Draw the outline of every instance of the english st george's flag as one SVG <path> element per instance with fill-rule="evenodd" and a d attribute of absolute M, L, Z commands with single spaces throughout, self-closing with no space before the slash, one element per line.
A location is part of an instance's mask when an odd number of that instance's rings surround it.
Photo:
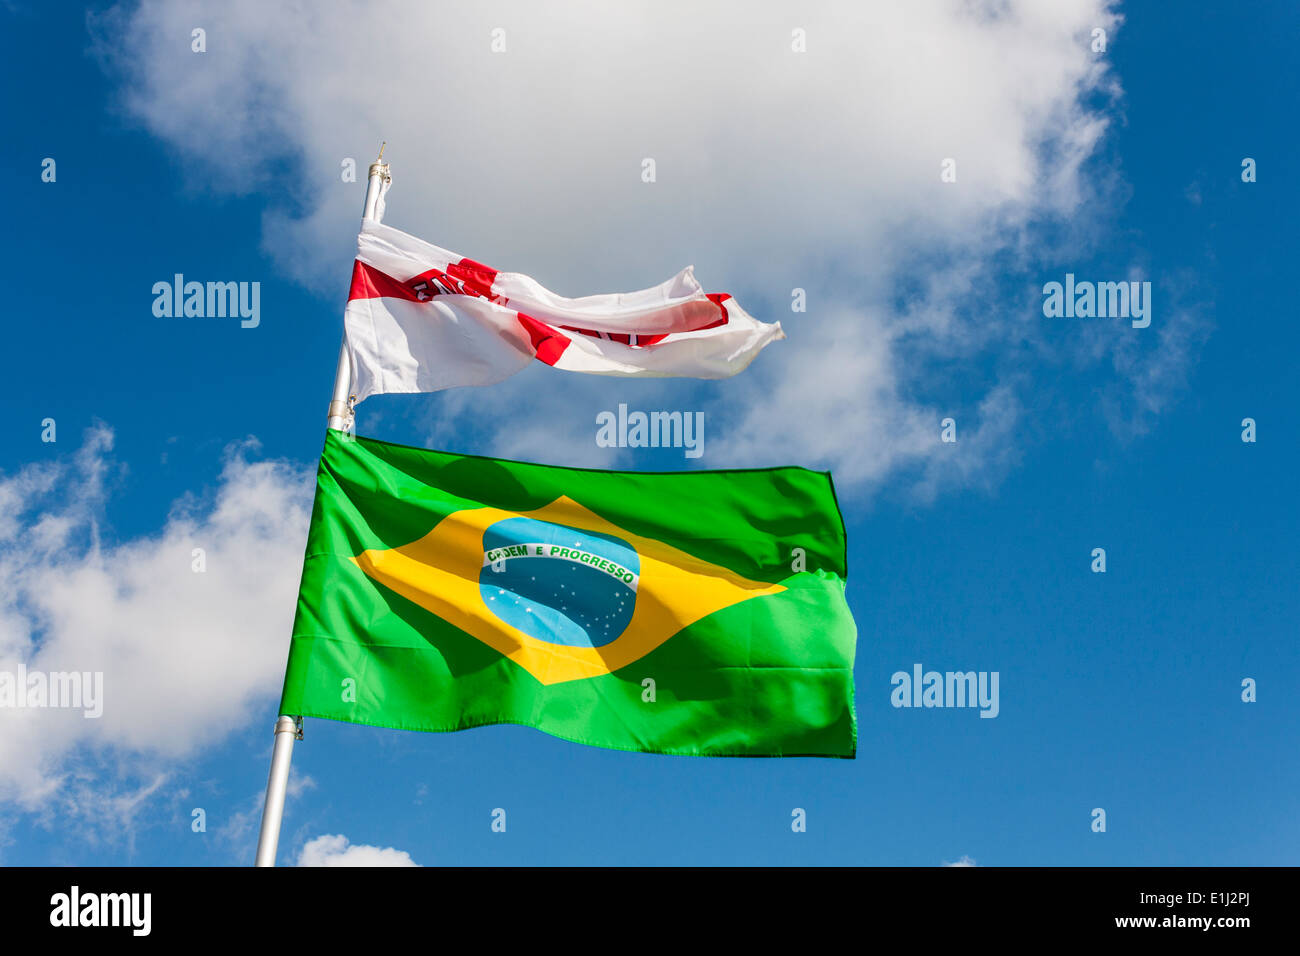
<path fill-rule="evenodd" d="M 565 468 L 417 449 L 329 431 L 322 455 L 280 712 L 418 731 L 452 731 L 494 723 L 520 723 L 575 742 L 617 749 L 706 756 L 854 756 L 856 746 L 852 672 L 857 630 L 844 597 L 846 558 L 844 527 L 829 475 L 800 468 L 644 473 Z M 758 323 L 727 296 L 704 293 L 689 269 L 660 286 L 635 293 L 565 300 L 524 276 L 500 273 L 368 219 L 361 235 L 345 322 L 355 397 L 497 382 L 536 359 L 560 368 L 613 375 L 725 377 L 742 370 L 766 343 L 782 336 L 779 325 Z"/>
<path fill-rule="evenodd" d="M 762 324 L 745 312 L 729 295 L 705 293 L 689 267 L 660 285 L 635 292 L 565 298 L 549 291 L 528 276 L 495 270 L 370 219 L 363 222 L 345 316 L 346 341 L 353 372 L 352 392 L 359 403 L 372 394 L 435 391 L 455 386 L 492 384 L 509 377 L 536 360 L 564 370 L 616 376 L 726 378 L 743 370 L 766 344 L 784 337 L 779 323 Z"/>

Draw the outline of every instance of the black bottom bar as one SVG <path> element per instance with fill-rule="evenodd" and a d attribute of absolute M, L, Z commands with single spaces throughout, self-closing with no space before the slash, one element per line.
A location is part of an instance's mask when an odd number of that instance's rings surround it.
<path fill-rule="evenodd" d="M 372 943 L 407 929 L 428 946 L 474 938 L 498 950 L 507 939 L 551 947 L 640 940 L 654 946 L 688 943 L 705 927 L 710 937 L 765 939 L 768 933 L 807 933 L 809 944 L 837 925 L 873 946 L 897 935 L 914 936 L 919 945 L 1026 939 L 1129 938 L 1142 942 L 1205 939 L 1220 945 L 1283 934 L 1292 923 L 1292 898 L 1298 882 L 1295 869 L 1203 868 L 1121 869 L 1008 869 L 984 868 L 887 869 L 309 869 L 0 869 L 0 923 L 9 942 L 34 936 L 165 940 L 170 942 L 277 941 L 338 943 L 352 937 Z"/>

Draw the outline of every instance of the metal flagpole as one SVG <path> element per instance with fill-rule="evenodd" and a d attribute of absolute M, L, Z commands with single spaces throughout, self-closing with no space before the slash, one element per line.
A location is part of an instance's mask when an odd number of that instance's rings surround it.
<path fill-rule="evenodd" d="M 302 717 L 280 715 L 275 726 L 275 739 L 255 864 L 259 867 L 271 867 L 275 865 L 294 741 L 302 738 Z M 350 394 L 352 379 L 345 339 L 340 348 L 332 397 L 328 410 L 328 428 L 346 431 L 352 424 L 352 402 Z M 383 213 L 383 196 L 391 180 L 388 164 L 382 161 L 383 144 L 377 160 L 370 166 L 363 215 L 363 219 L 381 220 Z"/>

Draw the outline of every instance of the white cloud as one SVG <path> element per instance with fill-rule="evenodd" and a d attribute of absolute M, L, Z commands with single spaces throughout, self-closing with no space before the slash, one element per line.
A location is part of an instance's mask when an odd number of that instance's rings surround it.
<path fill-rule="evenodd" d="M 77 816 L 118 823 L 126 821 L 166 782 L 168 769 L 241 726 L 274 694 L 282 677 L 311 502 L 311 472 L 283 462 L 252 459 L 255 443 L 230 448 L 209 499 L 189 496 L 177 502 L 161 531 L 122 541 L 103 541 L 103 514 L 121 472 L 112 460 L 113 432 L 101 425 L 90 430 L 77 454 L 0 478 L 0 579 L 0 672 L 103 672 L 103 715 L 96 720 L 72 709 L 0 708 L 0 799 L 45 816 Z M 205 550 L 205 572 L 192 571 L 196 547 Z"/>
<path fill-rule="evenodd" d="M 942 866 L 947 867 L 973 867 L 977 866 L 976 861 L 968 855 L 964 855 L 954 862 L 943 862 Z"/>
<path fill-rule="evenodd" d="M 564 295 L 645 287 L 691 261 L 714 289 L 733 292 L 759 317 L 781 319 L 789 333 L 736 381 L 695 391 L 680 383 L 590 382 L 545 371 L 425 407 L 473 410 L 475 450 L 581 464 L 615 464 L 594 446 L 594 413 L 631 394 L 645 407 L 691 407 L 705 395 L 711 427 L 705 465 L 799 462 L 833 467 L 844 486 L 877 484 L 902 469 L 925 497 L 946 486 L 988 485 L 1016 459 L 1008 449 L 1023 406 L 1043 406 L 1060 370 L 1041 361 L 1076 333 L 1031 322 L 1039 301 L 1031 280 L 1012 302 L 996 282 L 1009 270 L 1044 269 L 1039 223 L 1069 221 L 1076 250 L 1093 242 L 1114 170 L 1085 171 L 1107 130 L 1120 89 L 1106 58 L 1090 50 L 1092 28 L 1120 25 L 1107 0 L 917 0 L 904 4 L 716 3 L 691 6 L 688 18 L 663 3 L 437 4 L 382 2 L 303 8 L 236 0 L 216 7 L 151 1 L 92 22 L 101 55 L 122 81 L 125 109 L 178 153 L 195 185 L 282 193 L 265 215 L 263 245 L 285 270 L 335 302 L 346 281 L 364 185 L 340 182 L 340 161 L 356 159 L 360 180 L 380 138 L 387 138 L 395 179 L 386 221 L 495 266 L 529 273 Z M 1086 361 L 1137 390 L 1151 390 L 1145 355 L 1173 350 L 1158 383 L 1177 382 L 1197 340 L 1152 334 L 1139 344 L 1114 342 Z M 963 437 L 956 447 L 938 443 L 939 419 L 952 415 Z M 194 54 L 183 40 L 197 22 L 207 29 L 208 53 Z M 808 290 L 808 313 L 788 312 L 793 287 Z M 940 183 L 940 162 L 956 159 L 958 182 Z M 791 52 L 791 30 L 806 29 L 807 53 Z M 657 183 L 639 178 L 644 157 L 657 160 Z M 491 30 L 505 30 L 507 53 L 491 53 Z M 429 437 L 446 437 L 446 427 L 428 423 Z"/>
<path fill-rule="evenodd" d="M 300 867 L 414 867 L 419 865 L 414 862 L 408 852 L 391 848 L 383 848 L 367 845 L 351 845 L 344 835 L 322 835 L 306 843 L 303 847 L 296 865 Z"/>

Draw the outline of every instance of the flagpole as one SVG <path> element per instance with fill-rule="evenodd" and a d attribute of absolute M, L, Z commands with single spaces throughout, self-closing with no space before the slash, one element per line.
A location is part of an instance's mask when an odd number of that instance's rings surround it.
<path fill-rule="evenodd" d="M 275 737 L 255 864 L 259 867 L 274 867 L 281 827 L 294 741 L 302 738 L 302 718 L 298 716 L 279 715 L 273 732 Z M 327 424 L 330 429 L 346 430 L 351 427 L 353 417 L 351 391 L 352 377 L 345 336 L 339 352 L 334 386 L 328 410 Z M 384 147 L 382 144 L 377 160 L 370 166 L 362 220 L 381 220 L 383 213 L 383 196 L 391 180 L 388 164 L 382 161 Z"/>

